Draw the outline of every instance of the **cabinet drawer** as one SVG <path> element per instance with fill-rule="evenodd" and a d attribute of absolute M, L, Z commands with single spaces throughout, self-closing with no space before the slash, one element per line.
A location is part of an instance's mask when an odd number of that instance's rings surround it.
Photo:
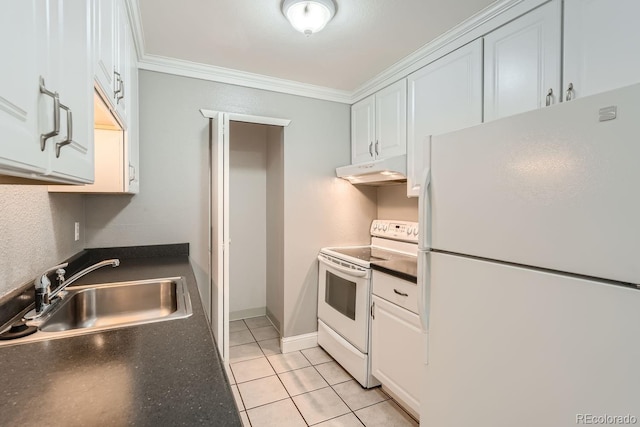
<path fill-rule="evenodd" d="M 418 315 L 418 290 L 417 285 L 411 282 L 403 280 L 385 273 L 374 270 L 372 278 L 373 294 L 393 303 Z"/>

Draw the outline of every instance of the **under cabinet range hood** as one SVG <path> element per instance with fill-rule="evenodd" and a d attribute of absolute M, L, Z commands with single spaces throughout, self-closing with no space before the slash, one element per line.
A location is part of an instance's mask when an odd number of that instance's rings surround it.
<path fill-rule="evenodd" d="M 336 169 L 336 173 L 337 177 L 347 180 L 353 184 L 357 184 L 377 186 L 406 182 L 407 158 L 405 154 L 393 157 L 362 163 L 340 167 Z"/>

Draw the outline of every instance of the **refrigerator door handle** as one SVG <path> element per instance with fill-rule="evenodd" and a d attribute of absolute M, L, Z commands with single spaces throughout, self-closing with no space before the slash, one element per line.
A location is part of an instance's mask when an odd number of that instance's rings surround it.
<path fill-rule="evenodd" d="M 427 334 L 428 330 L 428 314 L 430 287 L 430 276 L 429 255 L 429 251 L 419 251 L 418 256 L 418 288 L 419 294 L 418 311 L 422 332 Z"/>
<path fill-rule="evenodd" d="M 430 206 L 429 189 L 431 182 L 431 164 L 430 160 L 431 154 L 431 136 L 428 136 L 425 142 L 425 154 L 427 158 L 427 165 L 422 178 L 419 196 L 419 250 L 428 250 L 430 243 L 430 229 L 429 225 L 430 219 Z"/>

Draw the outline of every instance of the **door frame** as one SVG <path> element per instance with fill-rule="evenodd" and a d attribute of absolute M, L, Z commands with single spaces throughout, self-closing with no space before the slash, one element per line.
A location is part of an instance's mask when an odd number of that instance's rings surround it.
<path fill-rule="evenodd" d="M 211 315 L 210 322 L 219 353 L 225 365 L 229 365 L 229 242 L 229 160 L 230 128 L 228 124 L 232 121 L 286 127 L 290 124 L 292 120 L 264 116 L 260 116 L 201 109 L 200 111 L 204 118 L 209 119 L 209 213 L 208 218 L 209 240 L 208 285 L 210 289 L 209 311 Z M 214 265 L 217 265 L 216 274 L 216 283 L 222 283 L 222 286 L 213 287 Z M 218 200 L 214 200 L 214 191 L 217 196 Z M 216 246 L 222 250 L 213 251 Z M 218 203 L 221 198 L 223 203 Z M 214 189 L 214 177 L 216 187 Z"/>

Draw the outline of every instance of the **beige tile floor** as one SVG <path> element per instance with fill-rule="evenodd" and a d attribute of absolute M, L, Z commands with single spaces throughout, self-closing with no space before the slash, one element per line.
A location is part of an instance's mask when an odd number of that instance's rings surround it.
<path fill-rule="evenodd" d="M 275 426 L 279 427 L 298 426 L 340 427 L 363 426 L 371 427 L 418 426 L 417 422 L 404 411 L 379 388 L 365 390 L 325 352 L 319 347 L 284 354 L 280 353 L 278 333 L 265 316 L 230 322 L 230 367 L 229 378 L 244 427 Z"/>

